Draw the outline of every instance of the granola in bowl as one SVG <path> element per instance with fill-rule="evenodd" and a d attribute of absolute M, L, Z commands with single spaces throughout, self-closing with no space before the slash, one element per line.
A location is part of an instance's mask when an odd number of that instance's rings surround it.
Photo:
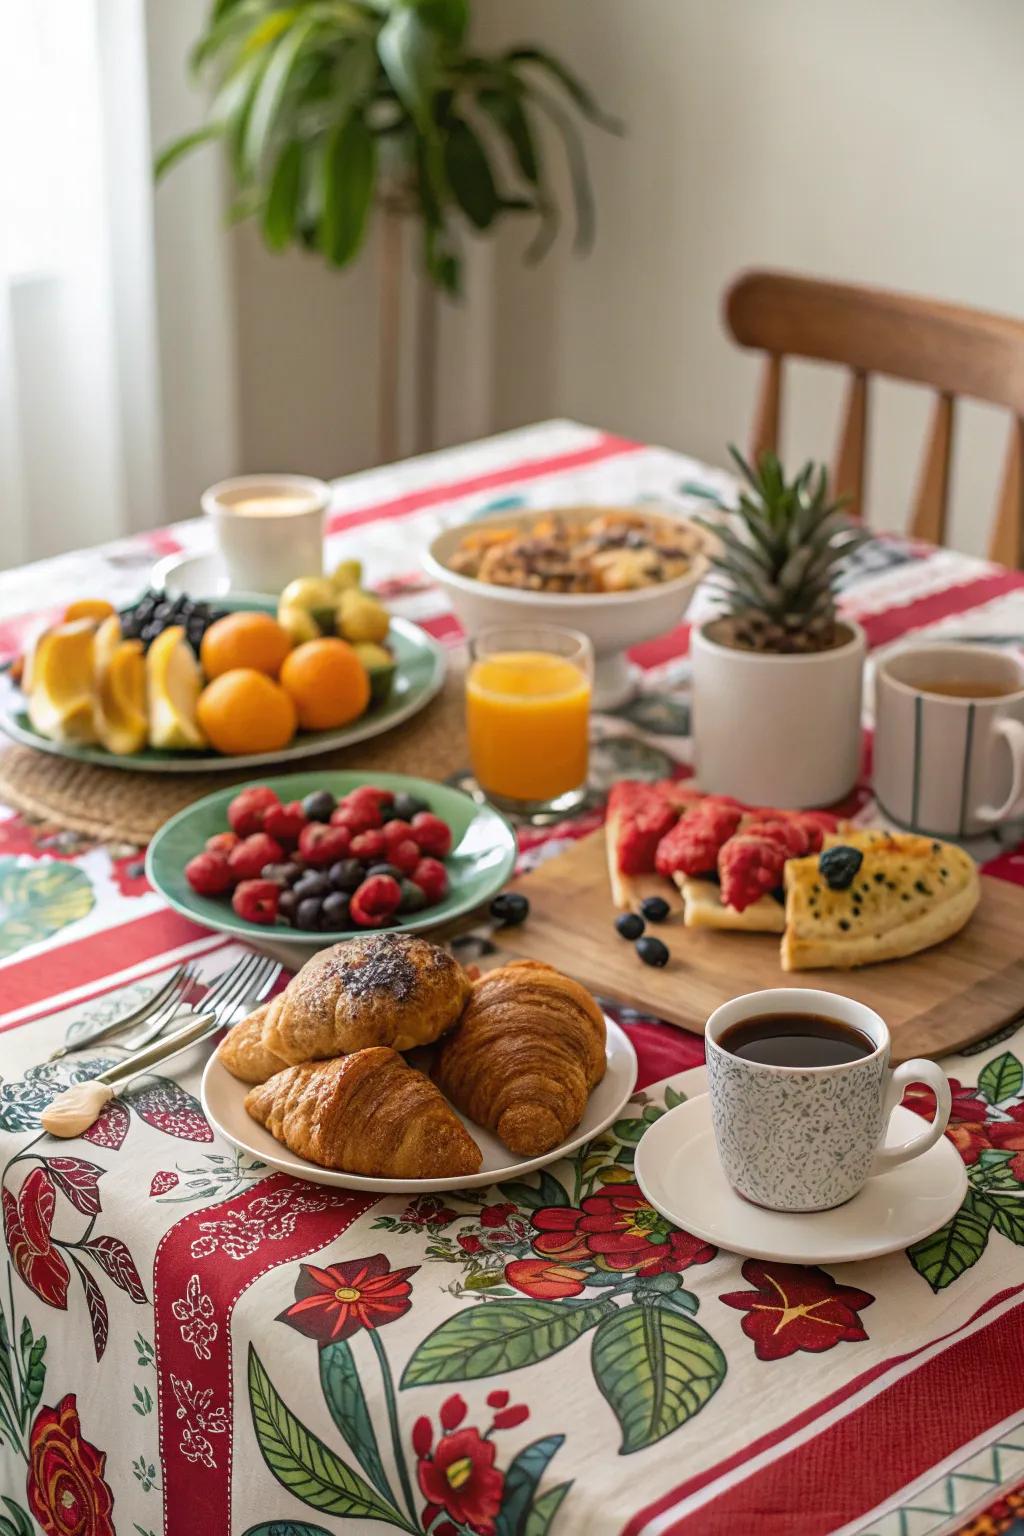
<path fill-rule="evenodd" d="M 532 525 L 504 526 L 492 523 L 468 529 L 446 564 L 453 572 L 489 584 L 539 592 L 596 594 L 625 592 L 661 584 L 686 575 L 703 545 L 701 534 L 688 523 L 625 508 L 580 507 L 540 514 Z"/>

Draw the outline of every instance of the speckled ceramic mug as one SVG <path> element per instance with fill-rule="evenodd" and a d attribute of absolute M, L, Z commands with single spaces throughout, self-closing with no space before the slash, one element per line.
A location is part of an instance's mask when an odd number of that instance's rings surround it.
<path fill-rule="evenodd" d="M 917 1058 L 890 1070 L 890 1035 L 884 1020 L 868 1007 L 841 995 L 801 988 L 758 991 L 735 998 L 713 1012 L 706 1025 L 707 1068 L 714 1132 L 721 1164 L 731 1184 L 742 1196 L 770 1210 L 809 1212 L 833 1208 L 852 1198 L 867 1180 L 925 1152 L 944 1133 L 952 1104 L 945 1072 L 934 1062 Z M 853 1027 L 874 1043 L 872 1053 L 839 1065 L 805 1068 L 774 1066 L 745 1060 L 721 1047 L 723 1032 L 748 1018 L 786 1014 L 814 1014 Z M 890 1115 L 911 1083 L 924 1083 L 934 1091 L 937 1103 L 934 1119 L 917 1135 L 897 1146 L 884 1145 Z"/>

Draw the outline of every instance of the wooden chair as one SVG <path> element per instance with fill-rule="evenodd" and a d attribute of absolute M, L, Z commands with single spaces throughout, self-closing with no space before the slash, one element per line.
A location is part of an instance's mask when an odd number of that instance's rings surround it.
<path fill-rule="evenodd" d="M 946 539 L 955 399 L 963 395 L 1006 408 L 1012 415 L 1009 449 L 989 550 L 990 558 L 1014 568 L 1024 568 L 1024 321 L 868 287 L 842 285 L 779 272 L 753 271 L 740 275 L 725 295 L 725 315 L 729 330 L 740 345 L 767 353 L 751 446 L 752 454 L 778 446 L 785 356 L 843 364 L 850 370 L 845 415 L 834 466 L 835 489 L 849 497 L 852 512 L 863 517 L 870 377 L 875 373 L 931 387 L 938 393 L 909 529 L 912 535 L 941 545 Z"/>

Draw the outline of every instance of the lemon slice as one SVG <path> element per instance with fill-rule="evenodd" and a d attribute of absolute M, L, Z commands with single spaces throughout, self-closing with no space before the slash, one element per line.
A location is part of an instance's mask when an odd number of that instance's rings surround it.
<path fill-rule="evenodd" d="M 33 652 L 30 670 L 31 683 L 28 695 L 28 715 L 33 728 L 46 737 L 59 741 L 88 743 L 96 740 L 94 713 L 94 660 L 96 625 L 94 620 L 85 618 L 48 629 L 39 637 Z"/>
<path fill-rule="evenodd" d="M 202 677 L 196 657 L 187 642 L 183 626 L 170 626 L 151 643 L 146 660 L 146 676 L 148 687 L 149 741 L 154 748 L 169 750 L 201 749 L 208 744 L 198 724 L 196 706 L 202 683 Z"/>
<path fill-rule="evenodd" d="M 115 755 L 130 755 L 142 750 L 148 741 L 148 721 L 146 703 L 146 664 L 142 643 L 138 640 L 118 640 L 104 665 L 97 671 L 97 699 L 96 718 L 97 732 L 103 745 Z M 97 637 L 97 651 L 101 643 L 103 625 Z"/>

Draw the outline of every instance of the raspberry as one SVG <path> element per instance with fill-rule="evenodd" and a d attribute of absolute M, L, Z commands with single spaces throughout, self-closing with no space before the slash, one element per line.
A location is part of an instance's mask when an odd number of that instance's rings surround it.
<path fill-rule="evenodd" d="M 385 823 L 382 830 L 386 845 L 388 849 L 404 841 L 411 839 L 415 842 L 415 835 L 409 822 L 395 817 Z"/>
<path fill-rule="evenodd" d="M 452 834 L 447 824 L 431 812 L 419 812 L 412 819 L 412 837 L 424 853 L 440 859 L 450 851 L 452 843 Z"/>
<path fill-rule="evenodd" d="M 232 899 L 232 906 L 237 915 L 244 920 L 263 925 L 271 925 L 276 921 L 281 888 L 273 881 L 257 879 L 242 880 L 235 890 Z"/>
<path fill-rule="evenodd" d="M 278 796 L 266 786 L 254 786 L 240 792 L 231 802 L 228 808 L 227 817 L 231 829 L 241 837 L 245 837 L 258 831 L 262 828 L 263 815 L 269 807 L 278 804 Z"/>
<path fill-rule="evenodd" d="M 207 840 L 205 846 L 206 850 L 212 852 L 222 852 L 226 857 L 241 840 L 235 832 L 226 831 L 212 835 Z"/>
<path fill-rule="evenodd" d="M 391 845 L 388 851 L 388 861 L 406 875 L 411 875 L 421 860 L 421 854 L 420 850 L 415 842 L 408 838 L 398 843 Z"/>
<path fill-rule="evenodd" d="M 310 865 L 320 868 L 325 867 L 343 858 L 348 854 L 351 841 L 351 831 L 345 826 L 315 822 L 310 822 L 302 831 L 299 837 L 299 852 Z"/>
<path fill-rule="evenodd" d="M 223 893 L 233 885 L 235 878 L 229 865 L 228 857 L 222 850 L 207 850 L 195 856 L 185 865 L 184 872 L 189 884 L 200 895 L 215 895 Z"/>
<path fill-rule="evenodd" d="M 293 801 L 286 804 L 280 804 L 267 808 L 263 820 L 263 830 L 284 844 L 291 845 L 295 844 L 308 821 L 300 801 Z"/>
<path fill-rule="evenodd" d="M 342 803 L 358 806 L 368 804 L 375 807 L 381 811 L 392 804 L 394 800 L 394 794 L 389 790 L 372 785 L 362 785 L 351 791 L 343 797 Z"/>
<path fill-rule="evenodd" d="M 368 829 L 353 837 L 350 846 L 350 852 L 352 856 L 366 861 L 373 862 L 382 858 L 387 850 L 383 832 L 376 829 Z"/>
<path fill-rule="evenodd" d="M 421 859 L 412 872 L 409 878 L 423 891 L 429 905 L 434 905 L 441 901 L 447 893 L 448 883 L 445 868 L 437 859 L 427 857 Z"/>
<path fill-rule="evenodd" d="M 368 830 L 381 828 L 383 818 L 380 808 L 373 801 L 364 801 L 359 803 L 344 803 L 338 806 L 331 816 L 330 821 L 331 825 L 347 827 L 352 835 Z"/>
<path fill-rule="evenodd" d="M 242 840 L 228 855 L 228 863 L 232 874 L 236 880 L 247 881 L 258 877 L 266 865 L 281 862 L 284 857 L 284 850 L 274 838 L 263 832 L 258 832 Z"/>
<path fill-rule="evenodd" d="M 351 897 L 349 908 L 350 917 L 359 927 L 379 927 L 390 921 L 398 908 L 402 894 L 399 884 L 391 876 L 380 875 L 370 877 L 362 883 Z"/>

